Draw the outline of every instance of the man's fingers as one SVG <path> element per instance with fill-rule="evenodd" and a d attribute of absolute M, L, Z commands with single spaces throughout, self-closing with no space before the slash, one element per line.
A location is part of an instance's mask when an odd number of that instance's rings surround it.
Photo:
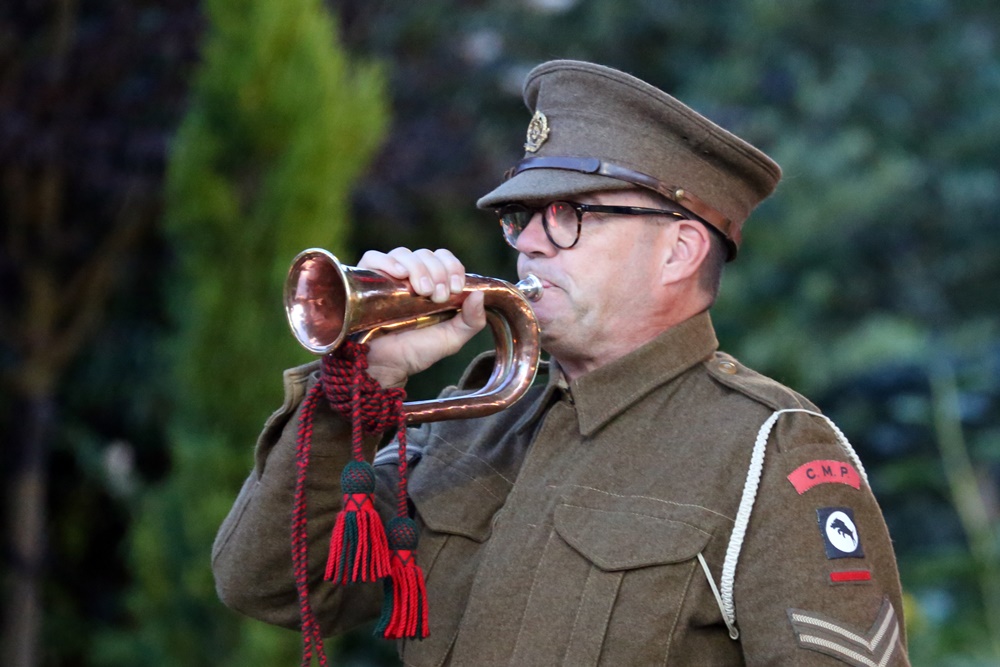
<path fill-rule="evenodd" d="M 407 377 L 428 368 L 439 360 L 457 352 L 487 324 L 482 292 L 472 292 L 464 302 L 460 311 L 455 317 L 428 327 L 401 331 L 375 337 L 370 343 L 369 364 L 369 373 L 385 386 L 404 386 Z"/>
<path fill-rule="evenodd" d="M 370 250 L 364 254 L 358 264 L 360 268 L 378 271 L 397 279 L 408 279 L 414 292 L 419 295 L 429 297 L 435 302 L 444 303 L 453 295 L 461 293 L 465 285 L 465 269 L 461 262 L 447 249 L 430 250 L 426 249 L 411 250 L 403 247 L 392 249 L 388 254 Z"/>
<path fill-rule="evenodd" d="M 447 250 L 432 251 L 428 249 L 420 249 L 413 251 L 403 248 L 396 248 L 387 255 L 403 267 L 413 289 L 417 294 L 429 297 L 437 303 L 446 302 L 452 294 L 460 292 L 464 283 L 464 266 Z"/>
<path fill-rule="evenodd" d="M 483 293 L 478 291 L 473 291 L 464 301 L 458 317 L 454 318 L 457 322 L 456 325 L 461 326 L 470 332 L 468 337 L 470 338 L 484 328 L 486 324 L 486 319 Z"/>
<path fill-rule="evenodd" d="M 370 343 L 369 372 L 385 386 L 402 386 L 409 375 L 425 369 L 440 359 L 455 353 L 487 325 L 482 292 L 474 291 L 466 299 L 457 316 L 423 329 L 407 330 L 376 337 Z M 357 267 L 379 272 L 396 279 L 409 281 L 411 288 L 416 294 L 427 297 L 438 303 L 446 302 L 465 288 L 465 267 L 449 250 L 410 249 L 399 247 L 388 252 L 368 251 L 360 259 Z"/>
<path fill-rule="evenodd" d="M 447 269 L 443 262 L 429 249 L 417 249 L 412 256 L 416 263 L 415 272 L 419 274 L 419 294 L 431 297 L 432 301 L 439 303 L 447 301 L 450 293 L 449 284 L 449 277 Z M 411 271 L 411 283 L 413 280 L 414 271 Z"/>
<path fill-rule="evenodd" d="M 451 294 L 456 294 L 461 293 L 465 285 L 465 269 L 463 264 L 448 249 L 439 249 L 434 251 L 434 255 L 441 263 L 444 267 L 448 275 L 448 287 Z"/>
<path fill-rule="evenodd" d="M 369 270 L 378 271 L 396 279 L 405 279 L 409 277 L 409 273 L 406 267 L 394 257 L 388 254 L 370 250 L 364 253 L 357 266 L 364 269 Z"/>

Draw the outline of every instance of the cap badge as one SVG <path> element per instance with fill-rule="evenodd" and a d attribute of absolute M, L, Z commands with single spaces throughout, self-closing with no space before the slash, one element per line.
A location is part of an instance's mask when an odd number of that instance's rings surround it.
<path fill-rule="evenodd" d="M 526 142 L 524 145 L 525 150 L 533 153 L 537 151 L 547 139 L 549 135 L 549 125 L 546 117 L 541 111 L 536 110 L 529 124 L 527 131 Z"/>

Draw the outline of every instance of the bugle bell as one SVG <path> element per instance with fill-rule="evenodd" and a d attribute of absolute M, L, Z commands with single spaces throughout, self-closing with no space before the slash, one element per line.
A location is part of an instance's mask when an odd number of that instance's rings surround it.
<path fill-rule="evenodd" d="M 493 333 L 496 357 L 493 371 L 486 385 L 474 393 L 445 399 L 403 403 L 408 423 L 416 423 L 483 416 L 497 412 L 512 404 L 526 392 L 536 375 L 540 350 L 538 324 L 527 299 L 538 300 L 542 287 L 537 277 L 531 275 L 516 286 L 501 280 L 468 273 L 463 294 L 453 295 L 446 303 L 436 303 L 412 292 L 407 281 L 398 280 L 377 272 L 343 265 L 331 252 L 316 248 L 303 251 L 294 258 L 284 286 L 284 304 L 292 332 L 300 344 L 314 354 L 323 355 L 335 349 L 350 335 L 365 341 L 381 333 L 428 325 L 453 316 L 470 292 L 483 292 L 488 323 Z"/>

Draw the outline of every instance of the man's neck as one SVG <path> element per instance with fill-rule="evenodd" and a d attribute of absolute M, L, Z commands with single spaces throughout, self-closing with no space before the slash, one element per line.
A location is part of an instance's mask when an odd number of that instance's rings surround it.
<path fill-rule="evenodd" d="M 622 335 L 615 339 L 614 343 L 603 346 L 596 345 L 584 354 L 561 354 L 550 350 L 552 358 L 558 365 L 567 381 L 571 382 L 640 348 L 656 338 L 665 331 L 705 311 L 704 307 L 701 311 L 688 313 L 685 317 L 662 318 L 646 327 L 621 332 Z"/>

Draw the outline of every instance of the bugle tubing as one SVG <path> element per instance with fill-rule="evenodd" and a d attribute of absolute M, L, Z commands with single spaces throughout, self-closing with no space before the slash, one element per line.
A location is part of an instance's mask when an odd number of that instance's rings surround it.
<path fill-rule="evenodd" d="M 540 350 L 538 323 L 528 302 L 541 296 L 541 282 L 531 275 L 516 286 L 502 280 L 468 273 L 464 290 L 443 304 L 413 293 L 407 281 L 395 279 L 377 272 L 343 265 L 331 252 L 313 247 L 300 253 L 293 260 L 284 287 L 284 306 L 293 334 L 300 344 L 314 354 L 323 355 L 335 349 L 349 336 L 366 341 L 373 336 L 401 329 L 425 326 L 453 316 L 470 293 L 476 291 L 483 293 L 488 323 L 493 334 L 496 357 L 492 374 L 485 386 L 471 394 L 449 398 L 405 403 L 403 407 L 408 423 L 416 423 L 483 416 L 497 412 L 511 405 L 527 391 L 536 375 Z"/>

